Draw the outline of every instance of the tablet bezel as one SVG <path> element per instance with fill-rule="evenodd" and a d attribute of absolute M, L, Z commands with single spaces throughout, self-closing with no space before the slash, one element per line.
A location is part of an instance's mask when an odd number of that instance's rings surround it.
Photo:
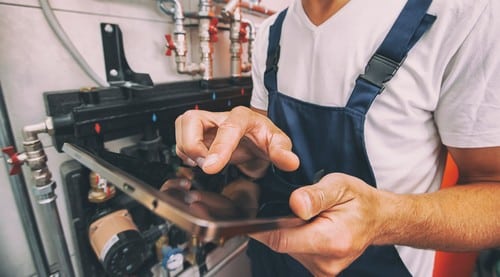
<path fill-rule="evenodd" d="M 89 169 L 99 174 L 111 183 L 117 188 L 128 195 L 159 216 L 197 237 L 200 241 L 207 242 L 217 242 L 225 240 L 235 236 L 281 228 L 292 227 L 302 225 L 305 221 L 293 215 L 277 217 L 227 220 L 213 220 L 199 217 L 185 210 L 178 200 L 166 194 L 161 192 L 96 155 L 77 145 L 69 143 L 64 143 L 62 150 L 67 154 Z"/>

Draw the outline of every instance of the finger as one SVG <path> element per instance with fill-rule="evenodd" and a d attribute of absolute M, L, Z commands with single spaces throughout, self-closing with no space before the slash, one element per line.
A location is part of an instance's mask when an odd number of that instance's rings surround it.
<path fill-rule="evenodd" d="M 237 207 L 234 202 L 220 195 L 215 193 L 194 191 L 190 191 L 186 196 L 185 200 L 191 207 L 195 207 L 199 204 L 201 208 L 202 207 L 214 217 L 220 219 L 224 219 L 242 217 L 241 211 Z"/>
<path fill-rule="evenodd" d="M 175 188 L 176 189 L 188 190 L 190 189 L 192 185 L 190 181 L 188 179 L 184 178 L 176 178 L 174 179 L 170 179 L 168 180 L 161 186 L 160 191 L 165 191 L 169 189 Z"/>
<path fill-rule="evenodd" d="M 210 113 L 205 111 L 189 110 L 175 120 L 176 138 L 176 150 L 181 158 L 188 164 L 192 164 L 192 160 L 200 164 L 200 158 L 207 156 L 208 149 L 204 142 L 204 136 L 207 131 L 208 130 L 217 126 L 215 119 L 218 116 L 217 113 Z"/>
<path fill-rule="evenodd" d="M 193 167 L 197 166 L 197 163 L 186 155 L 181 151 L 179 145 L 176 145 L 176 155 L 182 160 L 184 165 L 191 167 Z"/>
<path fill-rule="evenodd" d="M 287 171 L 291 171 L 296 170 L 299 166 L 300 162 L 298 157 L 291 151 L 292 147 L 292 143 L 290 139 L 284 133 L 280 132 L 273 135 L 270 140 L 268 149 L 269 153 L 269 158 L 273 164 L 282 170 Z"/>
<path fill-rule="evenodd" d="M 181 178 L 185 178 L 189 180 L 193 180 L 194 176 L 194 173 L 192 168 L 188 167 L 179 166 L 176 171 L 175 174 L 177 177 Z"/>
<path fill-rule="evenodd" d="M 296 215 L 305 220 L 307 220 L 336 205 L 352 200 L 351 196 L 347 194 L 347 184 L 348 180 L 347 175 L 339 174 L 330 174 L 322 178 L 318 183 L 311 185 L 302 187 L 292 192 L 289 200 L 291 209 Z"/>
<path fill-rule="evenodd" d="M 281 130 L 268 118 L 259 114 L 254 114 L 255 119 L 251 120 L 246 136 L 252 142 L 262 151 L 273 164 L 279 168 L 286 171 L 292 171 L 297 169 L 299 165 L 299 159 L 292 151 L 292 142 L 288 136 Z"/>
<path fill-rule="evenodd" d="M 313 254 L 316 253 L 328 253 L 330 250 L 329 246 L 331 245 L 331 230 L 326 231 L 327 236 L 323 235 L 318 228 L 322 227 L 322 225 L 331 229 L 332 225 L 324 219 L 320 218 L 301 226 L 289 228 L 284 228 L 271 231 L 250 234 L 248 235 L 266 245 L 276 252 L 283 253 Z"/>
<path fill-rule="evenodd" d="M 230 112 L 228 116 L 220 125 L 215 138 L 209 150 L 209 154 L 203 166 L 204 171 L 208 173 L 213 173 L 217 172 L 225 166 L 229 161 L 233 153 L 243 138 L 248 138 L 258 150 L 263 152 L 264 156 L 271 160 L 278 168 L 289 171 L 297 169 L 299 165 L 298 157 L 291 151 L 292 147 L 291 140 L 266 117 L 259 114 L 245 107 L 236 107 Z"/>
<path fill-rule="evenodd" d="M 234 152 L 241 140 L 248 130 L 249 124 L 253 114 L 249 108 L 237 107 L 230 111 L 225 120 L 219 124 L 217 132 L 213 142 L 210 147 L 208 154 L 201 168 L 207 173 L 216 173 L 223 169 L 224 166 L 229 162 L 233 152 Z"/>

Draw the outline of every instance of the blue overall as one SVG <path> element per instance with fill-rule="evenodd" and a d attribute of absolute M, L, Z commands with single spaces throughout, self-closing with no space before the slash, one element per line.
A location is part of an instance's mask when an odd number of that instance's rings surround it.
<path fill-rule="evenodd" d="M 327 107 L 301 101 L 280 93 L 277 89 L 277 74 L 280 51 L 281 28 L 287 9 L 280 13 L 270 29 L 266 68 L 264 75 L 264 84 L 269 93 L 268 117 L 290 137 L 293 143 L 293 152 L 297 154 L 301 162 L 299 169 L 293 172 L 283 172 L 272 166 L 266 175 L 260 182 L 269 203 L 282 203 L 282 205 L 264 205 L 261 214 L 268 215 L 277 215 L 284 212 L 288 197 L 292 191 L 302 185 L 315 183 L 319 171 L 323 173 L 340 172 L 358 177 L 371 186 L 376 187 L 376 180 L 366 152 L 364 138 L 364 127 L 365 117 L 373 101 L 384 89 L 384 84 L 392 78 L 413 46 L 432 25 L 436 17 L 426 13 L 432 0 L 409 0 L 403 9 L 386 37 L 368 63 L 363 74 L 356 79 L 355 86 L 345 107 Z M 412 276 L 401 260 L 394 246 L 371 246 L 339 276 Z M 256 241 L 251 241 L 247 252 L 252 262 L 253 276 L 307 276 L 311 275 L 302 265 L 288 255 L 277 253 Z M 308 235 L 315 236 L 307 233 L 303 239 L 308 240 Z"/>

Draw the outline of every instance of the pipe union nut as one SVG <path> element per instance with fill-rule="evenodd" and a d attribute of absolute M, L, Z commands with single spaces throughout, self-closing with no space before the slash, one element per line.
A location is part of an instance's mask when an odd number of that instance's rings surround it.
<path fill-rule="evenodd" d="M 33 189 L 33 194 L 38 198 L 45 198 L 48 196 L 53 196 L 56 188 L 56 183 L 54 182 L 50 182 L 49 184 L 42 186 L 35 186 Z"/>

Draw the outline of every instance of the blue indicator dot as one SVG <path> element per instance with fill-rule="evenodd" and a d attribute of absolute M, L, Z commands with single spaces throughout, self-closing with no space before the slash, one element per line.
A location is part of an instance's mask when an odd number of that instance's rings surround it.
<path fill-rule="evenodd" d="M 152 121 L 155 122 L 157 121 L 157 116 L 154 112 L 152 116 Z"/>
<path fill-rule="evenodd" d="M 212 100 L 216 100 L 217 96 L 216 97 L 216 92 L 213 92 L 212 95 Z"/>

